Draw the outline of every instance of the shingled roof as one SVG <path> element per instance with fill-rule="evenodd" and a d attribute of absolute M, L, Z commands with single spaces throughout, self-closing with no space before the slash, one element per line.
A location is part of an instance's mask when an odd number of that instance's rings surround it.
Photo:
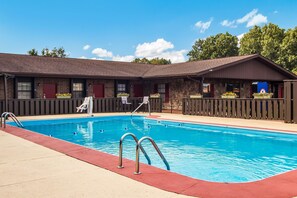
<path fill-rule="evenodd" d="M 8 54 L 0 53 L 0 73 L 8 73 L 18 75 L 26 75 L 51 76 L 62 76 L 85 77 L 96 77 L 131 78 L 139 78 L 143 76 L 143 74 L 153 67 L 152 65 L 147 65 L 134 63 L 124 62 L 107 61 L 97 60 L 84 59 L 66 58 L 58 58 L 38 56 L 22 55 L 12 54 Z"/>
<path fill-rule="evenodd" d="M 16 75 L 31 76 L 57 76 L 86 77 L 119 78 L 155 78 L 170 77 L 193 76 L 200 76 L 212 71 L 218 70 L 247 61 L 254 59 L 260 60 L 265 62 L 272 67 L 290 78 L 297 78 L 294 74 L 285 70 L 279 66 L 259 55 L 252 55 L 238 56 L 206 60 L 165 65 L 155 65 L 141 64 L 126 62 L 107 61 L 99 60 L 68 58 L 57 58 L 37 56 L 10 54 L 0 53 L 0 73 L 7 73 Z"/>

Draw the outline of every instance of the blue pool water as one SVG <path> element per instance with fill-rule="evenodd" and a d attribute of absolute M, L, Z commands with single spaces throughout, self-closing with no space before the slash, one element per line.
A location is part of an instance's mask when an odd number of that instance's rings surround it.
<path fill-rule="evenodd" d="M 195 124 L 153 120 L 138 116 L 134 116 L 132 120 L 130 116 L 114 116 L 110 117 L 99 117 L 72 119 L 67 119 L 35 121 L 27 121 L 23 122 L 25 128 L 40 133 L 71 142 L 118 156 L 118 145 L 120 137 L 127 132 L 133 132 L 139 139 L 144 136 L 150 136 L 154 139 L 169 163 L 172 171 L 195 178 L 209 181 L 224 182 L 242 182 L 255 181 L 288 171 L 297 168 L 297 135 L 281 133 L 216 126 L 202 125 Z M 143 146 L 150 157 L 153 165 L 165 169 L 165 166 L 149 142 L 144 141 Z M 135 160 L 135 144 L 132 138 L 127 138 L 124 143 L 124 157 Z M 141 156 L 141 162 L 146 163 L 145 157 Z"/>

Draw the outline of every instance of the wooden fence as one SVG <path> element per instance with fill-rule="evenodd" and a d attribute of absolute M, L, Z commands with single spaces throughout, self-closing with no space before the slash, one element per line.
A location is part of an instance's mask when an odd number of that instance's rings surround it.
<path fill-rule="evenodd" d="M 197 115 L 206 116 L 223 117 L 238 118 L 253 119 L 276 120 L 284 120 L 284 99 L 206 99 L 208 98 L 201 99 L 197 99 L 183 98 L 183 108 L 182 112 L 186 115 Z"/>
<path fill-rule="evenodd" d="M 5 110 L 5 101 L 0 99 L 0 112 L 8 111 L 13 113 L 17 116 L 26 116 L 41 115 L 64 114 L 69 114 L 76 113 L 76 107 L 80 106 L 84 100 L 82 97 L 78 99 L 16 99 L 8 100 L 8 110 Z M 133 104 L 129 105 L 123 105 L 120 98 L 104 98 L 100 99 L 94 99 L 93 110 L 94 113 L 115 112 L 130 112 L 134 110 L 139 104 L 142 100 L 142 98 L 130 98 L 127 100 Z M 150 100 L 151 112 L 162 112 L 162 103 L 161 99 L 157 98 L 151 98 Z M 145 106 L 138 111 L 143 111 L 148 112 L 147 105 L 143 105 Z"/>
<path fill-rule="evenodd" d="M 285 108 L 285 122 L 288 123 L 297 123 L 297 80 L 285 80 L 284 83 L 284 90 Z"/>

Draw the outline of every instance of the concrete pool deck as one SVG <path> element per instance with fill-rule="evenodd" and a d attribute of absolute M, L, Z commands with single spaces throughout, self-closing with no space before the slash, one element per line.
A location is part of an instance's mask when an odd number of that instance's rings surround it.
<path fill-rule="evenodd" d="M 0 197 L 101 197 L 100 195 L 107 197 L 182 197 L 184 196 L 166 192 L 100 168 L 67 156 L 66 155 L 43 147 L 4 132 L 0 132 L 0 146 L 1 150 L 0 155 Z M 284 131 L 293 131 L 297 132 L 297 126 L 292 124 L 285 124 L 280 121 L 246 120 L 230 118 L 216 118 L 210 117 L 190 116 L 167 114 L 154 114 L 153 115 L 162 116 L 157 119 L 164 119 L 185 120 L 194 122 L 236 126 L 243 127 L 249 126 L 255 128 L 266 128 Z M 44 119 L 78 117 L 85 117 L 86 115 L 80 114 L 76 115 L 41 116 L 27 117 L 20 117 L 20 120 L 35 119 Z M 289 190 L 288 185 L 283 182 L 281 188 L 287 192 L 287 196 L 279 196 L 275 195 L 275 197 L 289 197 L 296 196 L 295 191 Z M 269 195 L 269 191 L 265 185 L 258 183 L 264 189 L 260 192 L 262 197 L 273 197 Z M 258 192 L 248 192 L 248 189 L 243 188 L 246 192 L 247 197 Z M 113 113 L 111 114 L 95 114 L 95 116 L 118 115 Z M 213 192 L 209 192 L 210 196 L 205 195 L 201 197 L 215 197 Z M 236 189 L 230 188 L 236 198 Z M 218 190 L 224 184 L 216 186 L 219 188 L 211 190 Z M 297 181 L 290 184 L 296 187 Z M 209 188 L 203 185 L 200 189 L 204 187 Z M 294 178 L 296 178 L 296 172 L 295 172 Z M 283 180 L 289 179 L 284 177 Z M 161 176 L 158 180 L 162 180 Z M 266 196 L 263 192 L 267 192 Z"/>
<path fill-rule="evenodd" d="M 188 197 L 158 189 L 117 174 L 71 157 L 23 139 L 1 131 L 0 132 L 0 197 L 11 198 L 38 198 L 55 197 L 59 198 L 66 197 L 76 198 L 87 197 L 103 197 L 107 198 L 120 197 L 160 197 L 177 198 Z"/>

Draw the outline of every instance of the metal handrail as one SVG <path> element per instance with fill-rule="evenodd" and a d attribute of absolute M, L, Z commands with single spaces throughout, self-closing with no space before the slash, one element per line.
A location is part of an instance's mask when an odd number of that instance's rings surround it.
<path fill-rule="evenodd" d="M 136 161 L 135 170 L 134 174 L 141 174 L 141 172 L 139 170 L 139 150 L 141 147 L 142 140 L 143 141 L 147 139 L 151 142 L 157 152 L 163 161 L 166 166 L 167 170 L 170 170 L 170 167 L 166 159 L 160 150 L 155 142 L 151 137 L 147 136 L 143 137 L 138 141 L 136 148 Z"/>
<path fill-rule="evenodd" d="M 133 137 L 133 138 L 137 145 L 138 141 L 138 140 L 136 136 L 132 133 L 125 133 L 121 138 L 119 144 L 119 161 L 118 168 L 122 168 L 124 167 L 122 162 L 123 146 L 123 142 L 126 137 L 129 136 Z M 140 148 L 142 152 L 147 160 L 149 165 L 151 165 L 151 161 L 149 157 L 141 145 Z"/>
<path fill-rule="evenodd" d="M 17 124 L 18 127 L 20 127 L 24 128 L 23 124 L 19 121 L 15 115 L 16 114 L 14 114 L 11 112 L 5 112 L 1 114 L 0 122 L 0 126 L 2 127 L 2 123 L 4 124 L 4 128 L 6 128 L 6 120 L 8 117 L 9 116 L 11 117 L 13 121 Z M 4 119 L 3 123 L 2 120 L 2 119 Z"/>
<path fill-rule="evenodd" d="M 151 115 L 150 103 L 148 100 L 145 104 L 145 102 L 140 103 L 138 107 L 131 113 L 131 118 L 133 115 L 142 105 L 147 104 L 148 105 L 149 115 Z"/>

